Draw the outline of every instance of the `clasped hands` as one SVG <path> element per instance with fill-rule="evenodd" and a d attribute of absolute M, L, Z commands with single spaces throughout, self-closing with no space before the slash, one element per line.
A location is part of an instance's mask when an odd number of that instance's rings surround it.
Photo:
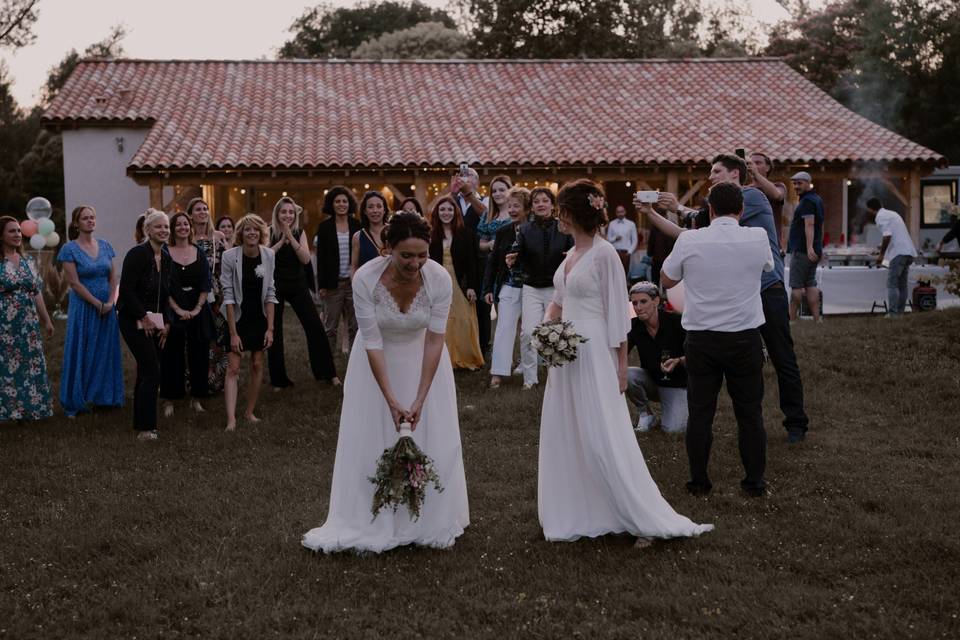
<path fill-rule="evenodd" d="M 411 431 L 415 431 L 421 416 L 423 401 L 418 399 L 407 409 L 403 407 L 395 400 L 388 401 L 388 404 L 394 424 L 396 430 L 399 431 L 401 423 L 406 422 L 410 423 Z"/>

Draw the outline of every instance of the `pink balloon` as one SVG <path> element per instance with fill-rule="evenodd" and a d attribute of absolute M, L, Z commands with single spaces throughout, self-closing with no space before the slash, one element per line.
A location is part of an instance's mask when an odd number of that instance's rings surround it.
<path fill-rule="evenodd" d="M 20 226 L 23 237 L 30 238 L 38 232 L 38 225 L 36 221 L 29 219 L 20 222 Z"/>
<path fill-rule="evenodd" d="M 667 299 L 673 309 L 678 312 L 682 312 L 684 308 L 685 292 L 684 282 L 679 282 L 673 287 L 667 290 Z"/>

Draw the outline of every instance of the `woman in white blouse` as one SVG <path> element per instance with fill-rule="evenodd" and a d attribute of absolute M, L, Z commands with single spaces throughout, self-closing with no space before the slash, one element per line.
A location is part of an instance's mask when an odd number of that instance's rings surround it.
<path fill-rule="evenodd" d="M 303 546 L 328 553 L 337 551 L 380 552 L 408 544 L 444 548 L 451 546 L 469 523 L 469 516 L 453 372 L 444 337 L 452 294 L 452 281 L 444 266 L 429 260 L 429 225 L 416 214 L 400 213 L 392 219 L 386 236 L 388 255 L 372 259 L 356 272 L 353 279 L 353 298 L 359 330 L 348 363 L 327 522 L 303 535 Z M 434 462 L 444 490 L 441 494 L 429 487 L 419 520 L 412 521 L 406 509 L 381 511 L 375 519 L 370 518 L 374 486 L 369 480 L 383 451 L 395 443 L 400 422 L 411 422 L 414 440 Z"/>

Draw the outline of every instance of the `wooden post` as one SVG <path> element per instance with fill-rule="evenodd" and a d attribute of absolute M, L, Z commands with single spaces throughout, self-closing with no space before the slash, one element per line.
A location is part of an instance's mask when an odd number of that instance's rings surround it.
<path fill-rule="evenodd" d="M 155 179 L 150 181 L 149 186 L 149 197 L 150 207 L 158 210 L 162 210 L 163 204 L 163 199 L 162 192 L 163 186 L 161 180 Z"/>
<path fill-rule="evenodd" d="M 667 174 L 666 191 L 674 194 L 679 195 L 679 173 L 674 169 L 670 169 Z"/>
<path fill-rule="evenodd" d="M 909 187 L 908 228 L 915 246 L 920 247 L 920 239 L 919 235 L 922 212 L 921 195 L 921 175 L 916 166 L 910 168 L 909 177 Z"/>

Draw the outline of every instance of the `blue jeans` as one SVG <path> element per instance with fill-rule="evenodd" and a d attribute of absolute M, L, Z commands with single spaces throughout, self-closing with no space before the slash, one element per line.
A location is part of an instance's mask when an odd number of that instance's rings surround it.
<path fill-rule="evenodd" d="M 906 305 L 908 293 L 907 289 L 908 285 L 909 268 L 913 261 L 913 257 L 908 255 L 899 255 L 890 260 L 887 278 L 888 312 L 898 314 L 903 313 Z"/>

